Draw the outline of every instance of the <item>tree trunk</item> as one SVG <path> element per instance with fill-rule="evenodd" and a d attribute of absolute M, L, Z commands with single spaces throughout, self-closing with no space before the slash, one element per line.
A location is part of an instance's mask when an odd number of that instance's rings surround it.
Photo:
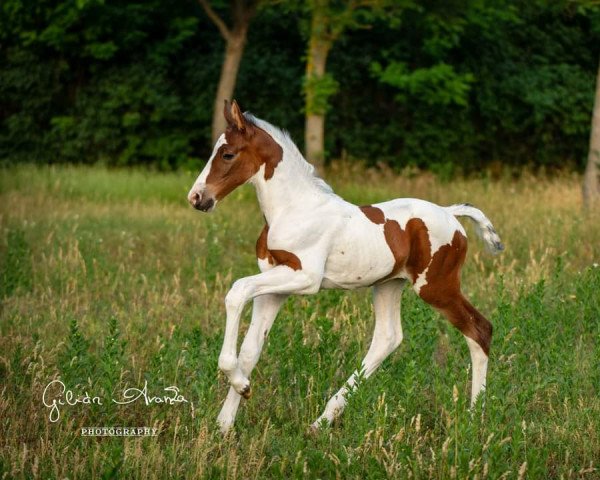
<path fill-rule="evenodd" d="M 224 100 L 232 101 L 238 72 L 247 38 L 247 27 L 232 32 L 229 38 L 226 42 L 226 48 L 223 62 L 213 110 L 212 131 L 212 138 L 213 144 L 225 130 L 226 126 L 226 121 L 223 115 L 223 108 Z"/>
<path fill-rule="evenodd" d="M 307 160 L 312 163 L 318 170 L 322 168 L 324 161 L 324 142 L 325 110 L 323 99 L 319 99 L 319 80 L 322 80 L 326 72 L 327 57 L 331 47 L 331 41 L 326 37 L 328 28 L 328 17 L 321 9 L 316 9 L 313 14 L 306 68 L 305 101 L 306 118 L 305 123 L 305 152 Z"/>
<path fill-rule="evenodd" d="M 325 114 L 307 114 L 305 121 L 305 147 L 307 160 L 315 166 L 318 170 L 322 170 L 324 162 L 324 136 Z"/>
<path fill-rule="evenodd" d="M 590 140 L 590 145 L 583 186 L 583 194 L 584 206 L 591 208 L 600 208 L 600 62 L 599 66 L 596 83 L 595 99 L 592 117 Z"/>

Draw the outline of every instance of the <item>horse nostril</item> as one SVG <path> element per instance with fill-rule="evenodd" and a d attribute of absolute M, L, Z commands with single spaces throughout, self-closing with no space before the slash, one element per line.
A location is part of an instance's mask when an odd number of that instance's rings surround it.
<path fill-rule="evenodd" d="M 200 194 L 196 192 L 193 192 L 188 198 L 188 199 L 190 203 L 193 207 L 197 207 L 200 201 Z"/>

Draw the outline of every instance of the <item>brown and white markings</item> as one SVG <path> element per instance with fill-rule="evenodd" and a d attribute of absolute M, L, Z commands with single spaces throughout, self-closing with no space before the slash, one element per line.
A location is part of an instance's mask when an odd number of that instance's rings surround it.
<path fill-rule="evenodd" d="M 397 199 L 378 204 L 358 207 L 338 197 L 324 181 L 315 176 L 313 167 L 307 163 L 287 134 L 268 123 L 242 112 L 235 101 L 230 106 L 226 101 L 224 113 L 228 124 L 227 130 L 217 141 L 210 159 L 189 192 L 188 199 L 197 210 L 212 211 L 219 201 L 241 184 L 249 182 L 254 184 L 266 224 L 255 246 L 261 274 L 240 279 L 235 282 L 225 298 L 227 319 L 219 366 L 229 380 L 231 387 L 218 418 L 221 430 L 226 433 L 233 424 L 241 397 L 249 398 L 251 393 L 249 376 L 257 362 L 266 337 L 282 304 L 290 294 L 313 294 L 324 288 L 353 289 L 372 286 L 376 324 L 371 345 L 362 363 L 362 370 L 354 372 L 342 387 L 328 402 L 323 413 L 312 425 L 315 430 L 325 423 L 330 423 L 343 411 L 348 391 L 356 387 L 359 376 L 369 377 L 387 356 L 397 348 L 403 337 L 400 314 L 400 303 L 403 287 L 407 281 L 422 299 L 440 311 L 465 337 L 470 351 L 473 370 L 471 402 L 475 402 L 485 386 L 492 327 L 489 321 L 471 305 L 460 291 L 460 273 L 467 251 L 467 240 L 464 228 L 455 217 L 464 215 L 472 220 L 486 245 L 494 253 L 504 248 L 491 223 L 481 211 L 467 204 L 443 207 L 418 199 Z M 254 301 L 251 323 L 238 355 L 237 348 L 239 321 L 244 306 L 250 300 Z"/>

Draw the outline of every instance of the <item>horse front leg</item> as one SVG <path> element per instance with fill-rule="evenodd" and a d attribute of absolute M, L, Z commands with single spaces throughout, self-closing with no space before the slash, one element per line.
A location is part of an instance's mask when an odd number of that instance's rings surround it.
<path fill-rule="evenodd" d="M 252 371 L 258 361 L 261 352 L 265 341 L 280 308 L 286 299 L 287 295 L 270 294 L 259 296 L 254 299 L 253 307 L 252 318 L 248 331 L 241 346 L 238 361 L 239 368 L 242 374 L 249 378 Z M 241 395 L 231 386 L 227 396 L 217 420 L 222 433 L 226 433 L 231 427 L 235 419 L 241 398 Z"/>
<path fill-rule="evenodd" d="M 241 279 L 235 282 L 225 299 L 227 318 L 223 346 L 219 358 L 219 367 L 227 377 L 231 385 L 237 393 L 247 398 L 250 394 L 250 383 L 246 373 L 242 370 L 239 360 L 236 355 L 239 322 L 243 308 L 250 299 L 267 294 L 287 295 L 296 293 L 301 294 L 316 293 L 320 287 L 322 275 L 314 274 L 302 269 L 295 270 L 285 265 L 279 265 L 274 268 L 263 273 Z"/>

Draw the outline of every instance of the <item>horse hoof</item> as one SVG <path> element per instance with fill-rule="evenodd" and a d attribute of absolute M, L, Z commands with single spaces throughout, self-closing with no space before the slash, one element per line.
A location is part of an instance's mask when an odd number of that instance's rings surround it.
<path fill-rule="evenodd" d="M 249 399 L 251 397 L 252 393 L 250 385 L 248 385 L 244 387 L 240 393 L 245 399 Z"/>

